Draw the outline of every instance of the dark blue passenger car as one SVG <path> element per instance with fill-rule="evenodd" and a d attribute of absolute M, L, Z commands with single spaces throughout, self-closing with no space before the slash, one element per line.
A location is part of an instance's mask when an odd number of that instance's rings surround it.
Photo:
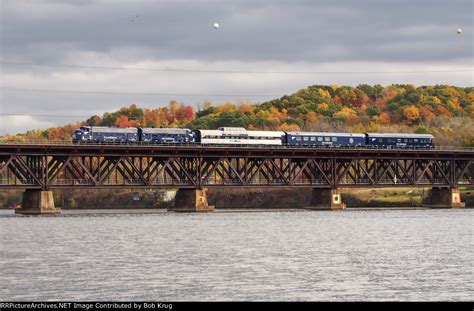
<path fill-rule="evenodd" d="M 307 146 L 318 146 L 341 147 L 341 146 L 348 147 L 353 147 L 365 145 L 366 141 L 366 137 L 365 134 L 349 133 L 337 133 L 315 132 L 286 132 L 286 140 L 285 144 L 292 146 L 298 146 L 296 145 Z"/>
<path fill-rule="evenodd" d="M 367 139 L 366 145 L 370 146 L 386 148 L 431 148 L 435 147 L 433 142 L 434 136 L 429 134 L 417 134 L 395 133 L 366 133 Z"/>
<path fill-rule="evenodd" d="M 138 132 L 137 128 L 127 128 L 109 127 L 87 126 L 83 126 L 73 132 L 72 137 L 74 143 L 99 142 L 112 142 L 125 143 L 134 142 L 138 141 Z"/>
<path fill-rule="evenodd" d="M 176 128 L 138 128 L 139 135 L 139 139 L 141 142 L 158 143 L 191 143 L 195 142 L 195 135 L 190 129 Z"/>

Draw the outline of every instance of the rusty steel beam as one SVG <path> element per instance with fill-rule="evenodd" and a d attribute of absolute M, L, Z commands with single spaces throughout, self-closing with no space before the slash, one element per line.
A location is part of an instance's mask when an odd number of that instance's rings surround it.
<path fill-rule="evenodd" d="M 203 148 L 199 146 L 185 147 L 163 147 L 103 146 L 97 147 L 68 145 L 58 146 L 48 145 L 44 146 L 20 145 L 16 146 L 0 145 L 0 189 L 18 188 L 33 189 L 76 188 L 176 188 L 197 189 L 205 187 L 307 187 L 315 188 L 413 186 L 418 187 L 432 186 L 441 187 L 453 187 L 461 185 L 474 186 L 474 151 L 406 150 L 343 149 L 277 148 L 221 148 L 217 147 Z"/>

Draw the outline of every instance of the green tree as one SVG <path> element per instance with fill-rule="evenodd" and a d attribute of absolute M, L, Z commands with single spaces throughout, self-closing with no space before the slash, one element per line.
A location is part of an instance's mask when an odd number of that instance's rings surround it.
<path fill-rule="evenodd" d="M 379 116 L 380 114 L 380 110 L 378 106 L 374 105 L 371 105 L 367 107 L 366 111 L 367 115 L 371 117 L 375 116 Z"/>
<path fill-rule="evenodd" d="M 95 115 L 86 120 L 86 124 L 90 126 L 97 126 L 101 125 L 102 120 L 101 119 L 99 116 Z"/>
<path fill-rule="evenodd" d="M 420 125 L 415 131 L 415 133 L 420 134 L 428 134 L 430 133 L 428 129 L 423 125 Z"/>

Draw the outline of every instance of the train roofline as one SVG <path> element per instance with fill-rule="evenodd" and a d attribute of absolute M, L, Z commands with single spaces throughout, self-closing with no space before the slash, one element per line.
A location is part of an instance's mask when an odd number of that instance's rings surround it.
<path fill-rule="evenodd" d="M 365 138 L 365 134 L 357 133 L 346 133 L 328 132 L 285 132 L 290 135 L 301 136 L 307 136 L 311 135 L 316 136 L 330 136 L 349 137 L 356 137 Z"/>
<path fill-rule="evenodd" d="M 407 133 L 365 133 L 370 137 L 378 137 L 382 138 L 386 137 L 391 138 L 395 137 L 396 138 L 434 138 L 434 136 L 430 134 L 425 134 Z"/>

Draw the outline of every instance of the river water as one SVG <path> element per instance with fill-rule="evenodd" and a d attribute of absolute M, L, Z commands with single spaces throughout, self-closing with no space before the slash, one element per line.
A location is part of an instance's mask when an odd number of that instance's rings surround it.
<path fill-rule="evenodd" d="M 270 300 L 311 301 L 403 300 L 456 301 L 474 300 L 473 265 L 474 254 L 473 239 L 474 209 L 453 209 L 449 210 L 369 210 L 323 211 L 220 212 L 202 214 L 185 214 L 169 212 L 114 211 L 100 212 L 94 211 L 66 212 L 57 217 L 36 217 L 12 216 L 12 211 L 2 211 L 0 215 L 0 301 L 43 300 L 117 300 L 205 301 L 224 300 L 266 301 Z"/>

